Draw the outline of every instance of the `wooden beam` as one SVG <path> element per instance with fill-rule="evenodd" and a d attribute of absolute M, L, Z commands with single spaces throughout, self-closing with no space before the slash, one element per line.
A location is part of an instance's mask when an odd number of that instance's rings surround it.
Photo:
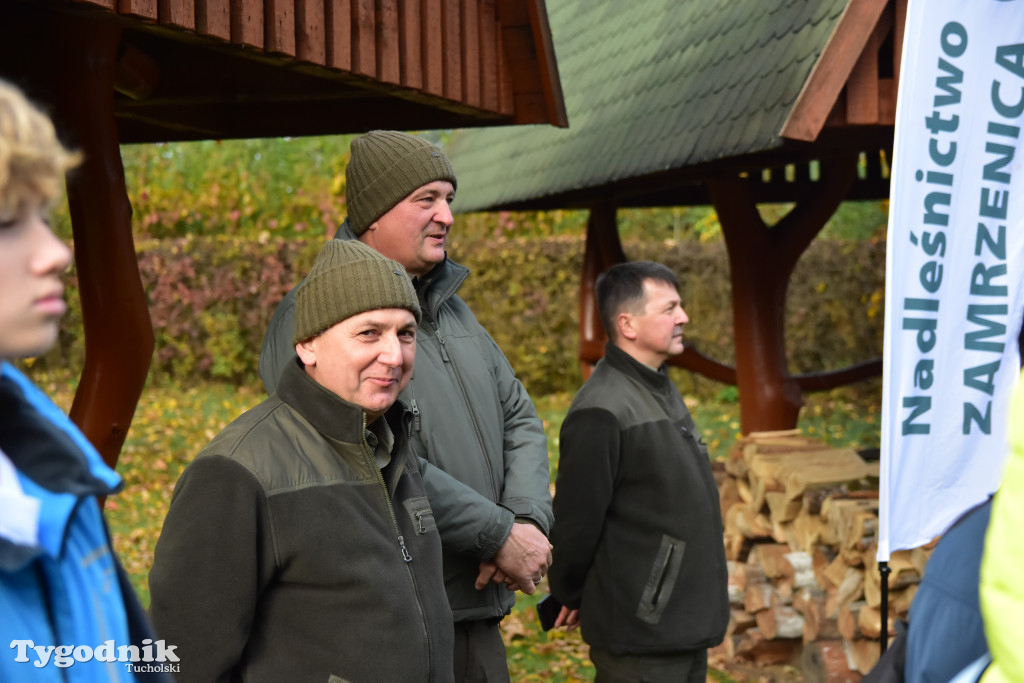
<path fill-rule="evenodd" d="M 325 42 L 327 66 L 346 71 L 351 71 L 352 59 L 351 41 L 352 33 L 352 8 L 349 0 L 325 0 Z"/>
<path fill-rule="evenodd" d="M 229 0 L 196 0 L 196 29 L 198 33 L 230 42 L 231 34 L 231 6 Z"/>
<path fill-rule="evenodd" d="M 424 78 L 423 88 L 426 92 L 440 96 L 444 94 L 444 72 L 445 68 L 443 43 L 444 37 L 442 0 L 423 0 L 421 13 L 422 25 L 422 62 Z"/>
<path fill-rule="evenodd" d="M 93 5 L 105 9 L 110 10 L 114 10 L 115 6 L 115 0 L 78 0 L 78 2 L 85 4 Z"/>
<path fill-rule="evenodd" d="M 442 37 L 444 87 L 443 96 L 450 100 L 461 101 L 463 97 L 464 87 L 462 79 L 462 54 L 461 45 L 462 41 L 460 0 L 442 0 Z"/>
<path fill-rule="evenodd" d="M 117 12 L 122 15 L 131 16 L 150 21 L 156 21 L 158 17 L 158 4 L 157 0 L 118 0 L 117 7 Z"/>
<path fill-rule="evenodd" d="M 853 69 L 847 82 L 846 123 L 850 125 L 863 125 L 880 123 L 881 101 L 878 52 L 892 28 L 893 22 L 893 12 L 887 8 L 880 18 L 865 48 Z"/>
<path fill-rule="evenodd" d="M 352 0 L 352 20 L 351 24 L 352 64 L 351 68 L 354 73 L 372 77 L 376 77 L 376 50 L 375 5 L 374 0 Z"/>
<path fill-rule="evenodd" d="M 114 116 L 114 82 L 116 55 L 122 31 L 118 23 L 90 22 L 74 15 L 57 18 L 54 35 L 63 49 L 57 53 L 55 113 L 59 128 L 72 136 L 74 147 L 83 152 L 83 165 L 68 175 L 67 186 L 85 336 L 85 365 L 69 415 L 112 468 L 116 465 L 146 379 L 155 342 L 132 238 L 131 214 Z"/>
<path fill-rule="evenodd" d="M 291 56 L 295 56 L 296 50 L 295 0 L 265 0 L 264 12 L 265 38 L 264 47 L 267 52 Z"/>
<path fill-rule="evenodd" d="M 423 50 L 421 40 L 422 28 L 421 0 L 406 0 L 399 5 L 399 43 L 400 77 L 403 86 L 419 89 L 423 87 Z"/>
<path fill-rule="evenodd" d="M 479 20 L 480 65 L 481 83 L 481 107 L 497 112 L 499 108 L 498 83 L 498 67 L 496 37 L 497 29 L 494 0 L 481 0 L 478 16 Z"/>
<path fill-rule="evenodd" d="M 195 0 L 159 0 L 158 7 L 158 20 L 160 24 L 190 30 L 195 30 Z"/>
<path fill-rule="evenodd" d="M 376 62 L 377 79 L 384 82 L 397 84 L 401 84 L 400 44 L 398 6 L 398 0 L 378 0 L 376 16 Z"/>
<path fill-rule="evenodd" d="M 262 49 L 264 44 L 264 9 L 262 0 L 231 0 L 231 43 L 253 48 Z"/>
<path fill-rule="evenodd" d="M 587 228 L 584 258 L 580 282 L 579 305 L 579 336 L 580 340 L 579 355 L 582 364 L 584 380 L 589 376 L 594 366 L 603 355 L 605 342 L 608 338 L 601 321 L 596 296 L 596 282 L 598 275 L 614 265 L 627 261 L 620 239 L 617 227 L 617 207 L 613 204 L 600 204 L 590 207 Z"/>
<path fill-rule="evenodd" d="M 858 60 L 866 47 L 889 0 L 850 0 L 828 42 L 812 70 L 779 134 L 783 138 L 807 141 L 816 140 Z"/>
<path fill-rule="evenodd" d="M 537 57 L 537 67 L 546 108 L 546 122 L 561 127 L 568 127 L 568 119 L 564 101 L 550 27 L 546 9 L 545 0 L 532 0 L 529 4 L 530 20 L 533 36 L 534 47 Z"/>
<path fill-rule="evenodd" d="M 496 27 L 495 39 L 497 56 L 499 104 L 499 112 L 508 115 L 513 115 L 515 111 L 514 93 L 510 68 L 505 49 L 503 27 L 499 21 Z"/>
<path fill-rule="evenodd" d="M 326 15 L 324 0 L 296 0 L 295 7 L 296 49 L 296 57 L 301 60 L 312 63 L 322 65 L 327 64 L 326 32 Z"/>
<path fill-rule="evenodd" d="M 471 107 L 479 107 L 481 102 L 480 71 L 479 20 L 477 0 L 462 0 L 461 6 L 462 50 L 462 72 L 463 92 L 462 101 Z"/>

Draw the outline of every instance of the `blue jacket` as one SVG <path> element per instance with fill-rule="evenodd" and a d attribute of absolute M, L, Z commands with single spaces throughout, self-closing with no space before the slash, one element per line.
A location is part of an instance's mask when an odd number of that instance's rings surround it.
<path fill-rule="evenodd" d="M 0 535 L 0 681 L 136 681 L 147 677 L 131 673 L 122 661 L 76 661 L 71 652 L 32 650 L 33 646 L 87 646 L 92 650 L 111 640 L 114 648 L 131 644 L 142 645 L 143 638 L 152 638 L 142 611 L 114 554 L 96 497 L 112 493 L 120 488 L 120 477 L 105 464 L 90 443 L 56 405 L 11 365 L 4 363 L 0 367 L 0 450 L 13 463 L 23 495 L 39 500 L 38 542 L 29 546 Z"/>
<path fill-rule="evenodd" d="M 986 530 L 989 522 L 992 498 L 967 512 L 943 535 L 929 559 L 923 579 L 914 597 L 910 610 L 904 680 L 926 683 L 944 683 L 975 659 L 988 651 L 979 601 L 979 576 Z"/>

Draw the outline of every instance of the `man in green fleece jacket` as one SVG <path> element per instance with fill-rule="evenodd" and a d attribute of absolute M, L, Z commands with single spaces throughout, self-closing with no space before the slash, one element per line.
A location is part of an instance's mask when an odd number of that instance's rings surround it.
<path fill-rule="evenodd" d="M 285 368 L 275 393 L 226 427 L 190 464 L 178 482 L 157 546 L 150 578 L 152 620 L 159 636 L 176 647 L 180 665 L 179 682 L 308 681 L 364 683 L 411 681 L 449 683 L 452 679 L 453 624 L 443 585 L 441 543 L 421 478 L 421 460 L 412 455 L 408 442 L 413 417 L 396 398 L 412 376 L 421 308 L 403 266 L 356 241 L 326 243 L 297 296 L 294 341 L 299 356 Z"/>
<path fill-rule="evenodd" d="M 665 360 L 683 351 L 682 331 L 689 318 L 681 306 L 677 278 L 667 267 L 650 261 L 615 265 L 598 278 L 597 295 L 601 320 L 610 338 L 604 356 L 571 405 L 560 432 L 560 458 L 554 502 L 553 557 L 549 578 L 552 593 L 563 605 L 555 625 L 582 626 L 582 637 L 589 645 L 598 683 L 646 681 L 651 683 L 704 682 L 707 668 L 707 649 L 723 640 L 729 616 L 727 577 L 719 499 L 706 448 L 680 394 L 666 373 Z"/>

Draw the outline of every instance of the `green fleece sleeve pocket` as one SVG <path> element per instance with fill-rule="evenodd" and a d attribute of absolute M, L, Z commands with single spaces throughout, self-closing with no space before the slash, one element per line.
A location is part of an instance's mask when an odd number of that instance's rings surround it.
<path fill-rule="evenodd" d="M 425 534 L 436 530 L 436 525 L 433 512 L 426 497 L 416 497 L 414 498 L 406 499 L 403 504 L 412 521 L 415 532 L 419 535 Z"/>
<path fill-rule="evenodd" d="M 676 539 L 663 535 L 661 544 L 652 567 L 651 572 L 644 588 L 636 614 L 637 618 L 649 624 L 658 624 L 676 583 L 686 545 L 684 541 Z"/>

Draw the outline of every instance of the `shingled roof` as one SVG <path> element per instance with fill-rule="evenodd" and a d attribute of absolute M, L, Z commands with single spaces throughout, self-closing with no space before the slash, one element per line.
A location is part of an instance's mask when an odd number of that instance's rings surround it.
<path fill-rule="evenodd" d="M 549 19 L 569 118 L 569 129 L 536 126 L 458 131 L 449 148 L 460 182 L 456 209 L 462 212 L 498 208 L 537 208 L 583 204 L 593 199 L 593 189 L 605 186 L 622 190 L 622 181 L 637 179 L 642 190 L 643 178 L 685 168 L 692 178 L 721 169 L 725 161 L 733 168 L 756 170 L 775 159 L 811 151 L 809 143 L 783 139 L 780 135 L 818 61 L 837 28 L 850 0 L 722 0 L 714 1 L 646 0 L 626 3 L 615 0 L 548 0 Z"/>

